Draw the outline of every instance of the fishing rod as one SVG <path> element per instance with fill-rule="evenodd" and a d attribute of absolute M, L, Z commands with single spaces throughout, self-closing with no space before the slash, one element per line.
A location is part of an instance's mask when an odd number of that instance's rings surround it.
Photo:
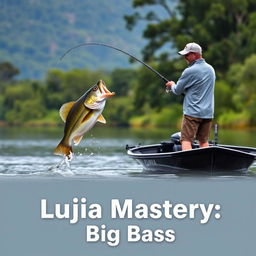
<path fill-rule="evenodd" d="M 134 56 L 127 52 L 123 50 L 108 44 L 100 43 L 91 42 L 89 43 L 83 43 L 73 47 L 68 50 L 61 56 L 60 60 L 62 60 L 67 54 L 73 50 L 83 46 L 101 46 L 110 48 L 116 50 L 125 54 L 129 56 L 135 60 L 139 62 L 145 66 L 150 70 L 156 74 L 157 74 L 166 84 L 169 80 L 166 78 L 153 68 L 144 62 L 140 60 Z M 167 92 L 167 89 L 166 90 Z"/>

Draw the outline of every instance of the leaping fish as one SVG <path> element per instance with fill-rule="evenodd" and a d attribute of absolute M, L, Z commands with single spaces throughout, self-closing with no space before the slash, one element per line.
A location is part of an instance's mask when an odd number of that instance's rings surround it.
<path fill-rule="evenodd" d="M 62 119 L 65 122 L 64 135 L 61 141 L 55 149 L 53 154 L 59 155 L 63 155 L 68 156 L 72 154 L 72 142 L 76 145 L 78 145 L 82 139 L 84 134 L 94 126 L 97 121 L 102 123 L 106 123 L 106 119 L 102 116 L 102 112 L 105 107 L 106 99 L 115 95 L 115 93 L 108 90 L 103 80 L 99 80 L 97 84 L 92 87 L 83 95 L 76 101 L 66 103 L 62 105 L 59 112 Z"/>

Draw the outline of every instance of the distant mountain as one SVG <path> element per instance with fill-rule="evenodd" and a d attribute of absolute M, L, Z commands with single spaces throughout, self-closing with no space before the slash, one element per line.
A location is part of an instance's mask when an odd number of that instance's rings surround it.
<path fill-rule="evenodd" d="M 126 56 L 107 48 L 91 46 L 78 49 L 72 52 L 61 61 L 59 59 L 62 54 L 68 49 L 78 44 L 85 42 L 98 42 L 110 44 L 128 51 L 140 58 L 140 51 L 144 44 L 142 37 L 142 28 L 138 28 L 133 31 L 128 31 L 125 27 L 123 16 L 132 13 L 131 0 L 0 0 L 0 62 L 7 61 L 12 63 L 20 69 L 21 73 L 20 77 L 27 78 L 39 79 L 43 78 L 49 69 L 58 68 L 66 70 L 73 68 L 105 69 L 109 70 L 119 67 L 127 67 L 129 64 L 129 60 Z"/>

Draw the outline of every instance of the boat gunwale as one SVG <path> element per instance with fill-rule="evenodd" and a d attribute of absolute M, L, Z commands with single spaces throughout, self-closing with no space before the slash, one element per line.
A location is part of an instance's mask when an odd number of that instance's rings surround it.
<path fill-rule="evenodd" d="M 197 151 L 204 150 L 209 150 L 214 148 L 219 149 L 226 149 L 233 152 L 237 153 L 241 153 L 249 156 L 253 156 L 256 161 L 256 148 L 250 147 L 240 146 L 228 145 L 220 144 L 216 145 L 212 145 L 206 148 L 195 148 L 190 150 L 182 151 L 166 152 L 146 153 L 135 153 L 132 151 L 141 148 L 148 148 L 152 147 L 152 148 L 156 147 L 160 147 L 163 145 L 161 144 L 150 144 L 152 145 L 138 146 L 133 147 L 135 148 L 129 149 L 127 150 L 127 154 L 132 157 L 136 157 L 140 158 L 147 157 L 166 157 L 172 155 L 183 153 L 186 154 L 193 153 Z M 255 152 L 255 154 L 242 151 L 243 150 L 234 149 L 231 147 L 237 147 L 243 149 L 254 150 Z"/>

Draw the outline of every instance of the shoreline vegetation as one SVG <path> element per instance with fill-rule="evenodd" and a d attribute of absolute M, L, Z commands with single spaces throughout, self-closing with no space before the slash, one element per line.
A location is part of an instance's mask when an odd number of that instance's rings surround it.
<path fill-rule="evenodd" d="M 0 126 L 59 126 L 63 125 L 62 121 L 59 115 L 59 109 L 64 103 L 77 100 L 82 95 L 94 84 L 96 84 L 98 80 L 103 79 L 110 90 L 117 94 L 107 102 L 104 110 L 103 115 L 107 121 L 107 126 L 143 128 L 179 128 L 181 123 L 182 113 L 182 104 L 183 98 L 165 92 L 165 85 L 160 79 L 143 67 L 136 69 L 117 69 L 110 72 L 100 70 L 94 71 L 83 69 L 74 69 L 69 71 L 53 70 L 49 70 L 44 81 L 26 80 L 17 80 L 13 78 L 18 73 L 16 68 L 10 63 L 0 63 Z M 221 128 L 234 129 L 256 129 L 256 75 L 253 68 L 256 64 L 256 55 L 253 55 L 243 63 L 234 65 L 224 80 L 219 74 L 216 82 L 215 93 L 215 118 L 213 123 L 217 123 Z M 171 63 L 159 64 L 151 63 L 153 67 L 166 75 L 171 68 Z M 184 60 L 176 60 L 180 63 L 180 67 L 176 73 L 172 72 L 172 77 L 174 81 L 178 78 L 185 66 Z"/>

